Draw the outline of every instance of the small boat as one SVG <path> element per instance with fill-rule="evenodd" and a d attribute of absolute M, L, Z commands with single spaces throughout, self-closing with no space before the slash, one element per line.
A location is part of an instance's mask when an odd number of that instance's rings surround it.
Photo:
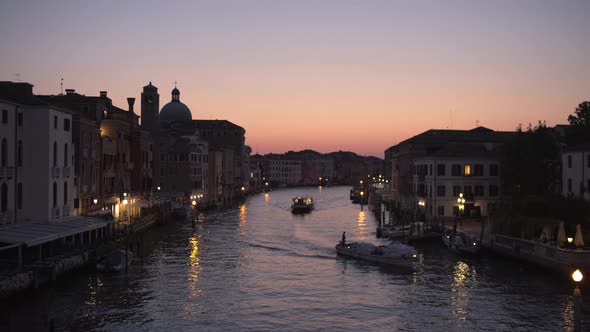
<path fill-rule="evenodd" d="M 337 254 L 341 255 L 378 263 L 397 266 L 398 267 L 416 270 L 420 259 L 419 258 L 416 250 L 414 247 L 400 243 L 394 243 L 387 245 L 382 245 L 378 246 L 367 242 L 362 242 L 344 243 L 340 242 L 336 247 Z"/>
<path fill-rule="evenodd" d="M 294 198 L 291 207 L 292 213 L 306 213 L 311 211 L 314 207 L 313 198 L 310 196 L 298 196 Z"/>
<path fill-rule="evenodd" d="M 424 222 L 415 222 L 408 224 L 392 224 L 383 226 L 376 229 L 376 233 L 377 237 L 385 237 L 395 239 L 397 239 L 425 233 L 424 232 Z"/>
<path fill-rule="evenodd" d="M 465 232 L 451 229 L 447 229 L 443 232 L 442 239 L 445 245 L 452 250 L 458 253 L 465 254 L 476 254 L 480 252 L 481 246 L 478 240 L 474 238 L 469 234 Z"/>
<path fill-rule="evenodd" d="M 116 250 L 98 260 L 96 267 L 97 271 L 102 272 L 116 272 L 124 270 L 126 265 L 128 265 L 131 263 L 133 256 L 133 252 L 119 249 Z"/>

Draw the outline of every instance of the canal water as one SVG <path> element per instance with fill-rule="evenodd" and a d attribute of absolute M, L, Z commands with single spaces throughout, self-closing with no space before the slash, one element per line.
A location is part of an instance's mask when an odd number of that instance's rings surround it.
<path fill-rule="evenodd" d="M 439 240 L 414 245 L 424 260 L 417 272 L 400 272 L 395 269 L 336 256 L 334 247 L 345 230 L 349 241 L 367 241 L 386 244 L 388 240 L 375 239 L 377 221 L 371 212 L 349 202 L 349 187 L 306 188 L 282 189 L 250 196 L 240 208 L 205 213 L 195 230 L 185 221 L 151 229 L 145 236 L 147 250 L 143 265 L 136 259 L 128 273 L 106 274 L 84 271 L 62 278 L 51 286 L 12 299 L 1 306 L 2 326 L 14 331 L 48 329 L 52 326 L 58 331 L 391 331 L 571 331 L 573 327 L 572 283 L 560 276 L 515 261 L 487 255 L 473 258 L 460 257 L 448 251 Z M 294 215 L 289 211 L 292 197 L 307 194 L 314 195 L 315 211 L 305 215 Z M 590 326 L 590 317 L 584 317 Z"/>

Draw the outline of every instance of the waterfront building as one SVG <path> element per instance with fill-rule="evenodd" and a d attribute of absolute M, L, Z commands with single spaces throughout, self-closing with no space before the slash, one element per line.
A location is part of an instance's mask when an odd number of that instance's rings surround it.
<path fill-rule="evenodd" d="M 414 177 L 414 167 L 417 160 L 423 161 L 433 156 L 439 150 L 443 153 L 445 148 L 451 149 L 455 144 L 474 144 L 486 147 L 491 151 L 496 151 L 503 144 L 512 138 L 515 132 L 501 132 L 482 127 L 478 127 L 471 130 L 444 130 L 432 129 L 415 136 L 387 149 L 384 154 L 389 158 L 390 171 L 388 170 L 390 182 L 388 197 L 399 206 L 411 208 L 416 208 L 418 201 L 416 180 L 420 177 Z M 462 156 L 458 156 L 457 164 L 461 160 L 466 164 L 477 161 L 480 156 L 470 156 L 467 149 Z M 457 183 L 457 185 L 469 185 L 469 183 Z M 493 185 L 492 182 L 486 185 Z M 448 211 L 443 214 L 448 215 Z"/>
<path fill-rule="evenodd" d="M 562 163 L 562 195 L 567 196 L 590 200 L 590 143 L 586 143 L 575 146 L 564 148 L 561 155 Z"/>
<path fill-rule="evenodd" d="M 268 181 L 274 186 L 279 185 L 303 185 L 302 168 L 303 163 L 301 160 L 289 159 L 276 155 L 270 155 L 268 159 Z"/>
<path fill-rule="evenodd" d="M 424 214 L 427 220 L 446 218 L 451 219 L 456 216 L 475 217 L 487 216 L 491 206 L 498 198 L 500 191 L 499 156 L 498 145 L 482 143 L 462 143 L 447 143 L 439 149 L 431 153 L 413 160 L 413 187 L 415 207 L 419 208 Z M 457 200 L 461 194 L 465 199 L 464 210 L 460 212 Z"/>
<path fill-rule="evenodd" d="M 100 210 L 100 206 L 93 201 L 101 196 L 102 162 L 102 143 L 100 129 L 101 123 L 111 104 L 111 100 L 107 96 L 106 91 L 101 91 L 99 97 L 89 97 L 76 93 L 75 89 L 65 89 L 66 93 L 57 95 L 40 95 L 39 98 L 53 105 L 67 109 L 73 114 L 72 136 L 73 144 L 72 149 L 74 153 L 73 164 L 67 171 L 73 170 L 73 176 L 77 185 L 73 207 L 79 215 L 92 213 Z"/>
<path fill-rule="evenodd" d="M 74 152 L 72 140 L 72 129 L 73 115 L 68 110 L 51 105 L 33 95 L 33 85 L 25 82 L 0 82 L 1 113 L 0 132 L 1 155 L 0 166 L 0 211 L 2 223 L 45 222 L 76 214 L 72 208 L 75 194 L 74 175 L 71 169 Z"/>

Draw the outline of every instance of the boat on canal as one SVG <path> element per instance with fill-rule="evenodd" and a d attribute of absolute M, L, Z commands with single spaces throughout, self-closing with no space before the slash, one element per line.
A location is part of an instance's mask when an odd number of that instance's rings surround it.
<path fill-rule="evenodd" d="M 481 244 L 478 240 L 468 233 L 463 231 L 450 229 L 446 229 L 442 235 L 442 239 L 446 247 L 457 253 L 464 254 L 469 254 L 473 255 L 478 254 L 481 249 Z"/>
<path fill-rule="evenodd" d="M 102 272 L 118 272 L 124 270 L 126 266 L 130 264 L 132 260 L 133 256 L 132 252 L 128 250 L 117 249 L 105 256 L 98 260 L 96 267 L 97 271 Z"/>
<path fill-rule="evenodd" d="M 297 214 L 301 214 L 310 212 L 314 207 L 313 198 L 310 196 L 298 196 L 294 198 L 291 207 L 292 213 Z"/>
<path fill-rule="evenodd" d="M 357 259 L 395 266 L 400 268 L 417 269 L 419 258 L 416 250 L 414 247 L 400 243 L 394 243 L 387 245 L 376 245 L 366 242 L 359 242 L 345 243 L 341 242 L 335 246 L 338 255 L 356 258 Z"/>

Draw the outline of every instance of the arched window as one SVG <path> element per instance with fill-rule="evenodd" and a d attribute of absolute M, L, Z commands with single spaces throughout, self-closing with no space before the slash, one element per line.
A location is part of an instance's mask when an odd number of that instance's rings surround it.
<path fill-rule="evenodd" d="M 7 210 L 8 191 L 8 187 L 6 183 L 4 183 L 1 185 L 0 192 L 0 212 L 6 212 Z"/>
<path fill-rule="evenodd" d="M 17 146 L 17 166 L 20 167 L 22 166 L 22 157 L 23 149 L 22 142 L 23 141 L 19 140 Z"/>
<path fill-rule="evenodd" d="M 67 182 L 68 181 L 64 182 L 64 205 L 67 205 L 68 201 L 68 191 Z"/>
<path fill-rule="evenodd" d="M 7 162 L 8 150 L 7 152 L 8 147 L 6 138 L 2 140 L 1 153 L 1 165 L 2 167 L 6 167 L 7 166 Z"/>
<path fill-rule="evenodd" d="M 67 167 L 68 165 L 68 145 L 69 144 L 65 143 L 64 152 L 64 167 Z"/>
<path fill-rule="evenodd" d="M 53 166 L 56 167 L 57 167 L 57 142 L 54 142 L 53 151 Z"/>
<path fill-rule="evenodd" d="M 55 181 L 53 184 L 53 206 L 54 208 L 57 207 L 57 184 Z"/>
<path fill-rule="evenodd" d="M 17 207 L 20 211 L 22 208 L 22 199 L 23 195 L 22 188 L 22 183 L 18 183 L 17 188 Z"/>

